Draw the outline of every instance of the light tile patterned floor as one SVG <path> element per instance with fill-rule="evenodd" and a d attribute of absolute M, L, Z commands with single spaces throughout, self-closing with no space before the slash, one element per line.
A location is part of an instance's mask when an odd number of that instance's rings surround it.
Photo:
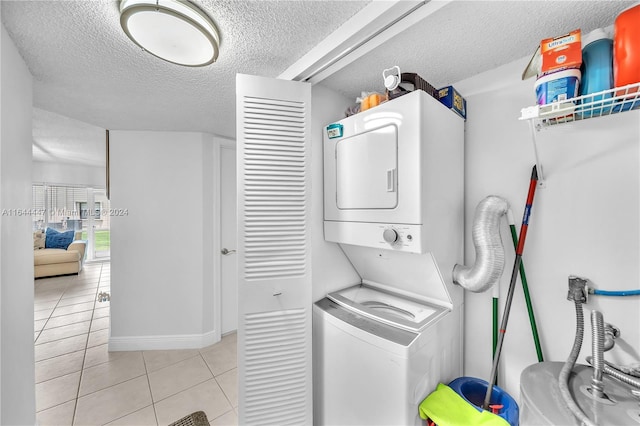
<path fill-rule="evenodd" d="M 97 302 L 97 293 L 110 289 L 110 263 L 91 263 L 79 275 L 39 279 L 35 280 L 34 322 L 36 395 L 37 420 L 40 426 L 53 425 L 167 425 L 195 411 L 204 410 L 211 425 L 237 425 L 237 391 L 236 338 L 235 334 L 224 337 L 220 343 L 203 349 L 159 351 L 107 352 L 109 329 L 109 302 Z"/>

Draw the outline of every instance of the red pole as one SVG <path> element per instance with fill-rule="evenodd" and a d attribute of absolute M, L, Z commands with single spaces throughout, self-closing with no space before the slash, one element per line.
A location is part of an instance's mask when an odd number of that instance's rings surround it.
<path fill-rule="evenodd" d="M 499 331 L 498 340 L 487 390 L 483 406 L 484 410 L 489 410 L 490 400 L 492 393 L 492 389 L 497 377 L 497 370 L 507 326 L 510 310 L 522 257 L 530 215 L 538 179 L 536 166 L 533 166 L 528 194 L 522 222 L 513 270 L 506 300 L 504 313 Z"/>

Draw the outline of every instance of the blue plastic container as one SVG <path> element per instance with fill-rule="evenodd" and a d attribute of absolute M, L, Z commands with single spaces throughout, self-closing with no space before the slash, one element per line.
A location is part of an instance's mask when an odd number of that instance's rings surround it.
<path fill-rule="evenodd" d="M 596 29 L 585 36 L 582 41 L 583 45 L 582 54 L 582 78 L 580 86 L 580 95 L 583 96 L 612 89 L 614 84 L 613 75 L 613 40 L 608 37 L 604 30 L 600 29 Z M 582 112 L 584 117 L 597 116 L 611 113 L 611 101 L 605 100 L 612 97 L 612 93 L 607 93 L 603 95 L 589 96 L 582 99 L 582 103 L 591 105 L 585 106 Z"/>
<path fill-rule="evenodd" d="M 488 382 L 479 378 L 469 377 L 460 377 L 449 383 L 449 387 L 477 409 L 481 412 L 488 387 Z M 490 401 L 490 405 L 502 405 L 503 407 L 497 415 L 503 418 L 512 426 L 519 426 L 519 408 L 516 402 L 512 397 L 499 387 L 494 384 Z"/>
<path fill-rule="evenodd" d="M 573 113 L 574 103 L 571 99 L 579 95 L 579 87 L 581 79 L 581 73 L 579 69 L 568 69 L 541 76 L 536 80 L 535 88 L 538 105 L 542 106 L 552 104 L 565 110 L 569 113 Z"/>

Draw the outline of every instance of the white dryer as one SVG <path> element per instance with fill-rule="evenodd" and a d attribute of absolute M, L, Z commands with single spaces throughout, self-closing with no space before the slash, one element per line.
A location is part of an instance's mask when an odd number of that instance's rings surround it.
<path fill-rule="evenodd" d="M 460 374 L 459 334 L 461 325 L 459 311 L 369 285 L 360 284 L 334 293 L 315 303 L 313 310 L 314 344 L 314 375 L 316 379 L 314 397 L 314 423 L 318 425 L 421 425 L 417 405 L 441 382 L 448 382 Z"/>

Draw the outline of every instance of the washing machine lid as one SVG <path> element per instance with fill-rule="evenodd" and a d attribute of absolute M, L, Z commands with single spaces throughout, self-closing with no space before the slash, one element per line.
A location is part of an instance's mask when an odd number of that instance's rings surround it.
<path fill-rule="evenodd" d="M 356 312 L 362 315 L 408 331 L 419 332 L 447 313 L 449 309 L 403 295 L 393 293 L 364 284 L 359 284 L 336 292 L 329 293 L 327 297 L 345 308 Z"/>

